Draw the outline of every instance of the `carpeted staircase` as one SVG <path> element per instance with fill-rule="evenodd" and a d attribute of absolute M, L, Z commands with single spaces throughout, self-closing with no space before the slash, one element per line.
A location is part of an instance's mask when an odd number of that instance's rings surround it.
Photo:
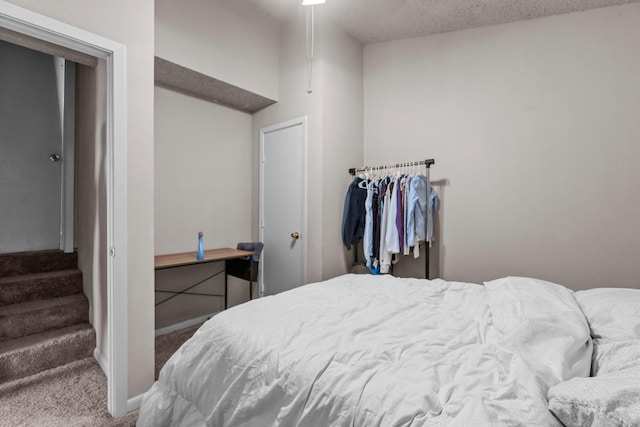
<path fill-rule="evenodd" d="M 60 251 L 42 251 L 10 254 L 0 254 L 0 384 L 29 376 L 91 356 L 95 347 L 95 333 L 88 321 L 89 308 L 87 300 L 83 293 L 82 274 L 77 268 L 77 254 L 64 254 Z"/>

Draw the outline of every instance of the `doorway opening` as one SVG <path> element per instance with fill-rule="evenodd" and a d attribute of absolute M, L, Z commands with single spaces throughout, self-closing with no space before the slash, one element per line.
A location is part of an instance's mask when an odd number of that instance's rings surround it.
<path fill-rule="evenodd" d="M 107 377 L 108 409 L 115 418 L 126 414 L 128 393 L 127 382 L 127 315 L 126 231 L 126 130 L 125 47 L 121 44 L 0 0 L 0 28 L 4 35 L 15 34 L 51 48 L 97 58 L 102 61 L 104 73 L 104 120 L 96 127 L 105 140 L 101 175 L 104 181 L 105 203 L 95 207 L 100 223 L 105 225 L 105 239 L 96 250 L 105 260 L 104 283 L 99 283 L 100 291 L 106 295 L 106 326 L 103 368 Z"/>
<path fill-rule="evenodd" d="M 3 95 L 0 99 L 0 137 L 3 142 L 3 155 L 0 159 L 0 168 L 3 178 L 0 182 L 0 197 L 3 201 L 0 211 L 3 220 L 0 224 L 0 253 L 24 252 L 60 249 L 68 253 L 74 251 L 75 127 L 76 63 L 59 57 L 0 40 L 0 91 Z"/>

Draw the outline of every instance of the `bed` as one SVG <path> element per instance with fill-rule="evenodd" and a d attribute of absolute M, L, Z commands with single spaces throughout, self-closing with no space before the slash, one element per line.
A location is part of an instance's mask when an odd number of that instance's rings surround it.
<path fill-rule="evenodd" d="M 511 277 L 495 280 L 482 285 L 438 280 L 401 279 L 390 276 L 346 275 L 242 304 L 219 314 L 207 322 L 167 361 L 157 381 L 143 398 L 137 426 L 449 426 L 516 425 L 537 426 L 572 425 L 640 425 L 640 289 L 599 289 L 575 292 L 557 284 L 529 278 Z"/>

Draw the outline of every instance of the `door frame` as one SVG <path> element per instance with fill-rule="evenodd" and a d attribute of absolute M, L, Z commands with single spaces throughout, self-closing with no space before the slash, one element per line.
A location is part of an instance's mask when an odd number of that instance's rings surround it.
<path fill-rule="evenodd" d="M 108 409 L 112 416 L 121 418 L 127 411 L 128 385 L 127 314 L 126 193 L 127 184 L 126 161 L 127 140 L 126 135 L 126 50 L 124 45 L 65 23 L 0 0 L 0 26 L 42 40 L 105 60 L 107 69 L 106 172 L 107 199 L 106 206 L 107 245 L 103 248 L 107 254 L 107 343 L 108 347 L 106 372 L 107 380 L 107 399 Z"/>
<path fill-rule="evenodd" d="M 262 128 L 258 131 L 260 136 L 259 171 L 259 240 L 264 242 L 264 153 L 265 135 L 277 131 L 299 125 L 301 125 L 303 130 L 302 153 L 303 162 L 302 167 L 303 192 L 301 201 L 302 205 L 301 215 L 302 233 L 302 276 L 303 284 L 306 280 L 307 252 L 307 235 L 308 237 L 307 228 L 307 170 L 308 162 L 307 151 L 308 133 L 307 116 L 303 116 Z M 262 297 L 264 292 L 263 269 L 261 268 L 259 274 L 259 296 Z"/>
<path fill-rule="evenodd" d="M 61 153 L 62 157 L 61 172 L 61 194 L 60 241 L 59 248 L 66 253 L 72 253 L 74 249 L 74 238 L 75 232 L 74 228 L 75 180 L 75 120 L 76 108 L 75 101 L 76 65 L 65 59 L 60 59 L 63 65 L 62 88 L 61 110 L 62 128 Z"/>

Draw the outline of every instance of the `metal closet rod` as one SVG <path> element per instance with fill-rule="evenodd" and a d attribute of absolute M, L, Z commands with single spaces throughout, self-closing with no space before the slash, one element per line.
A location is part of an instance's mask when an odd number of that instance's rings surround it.
<path fill-rule="evenodd" d="M 359 172 L 367 171 L 373 169 L 394 168 L 398 168 L 407 166 L 424 165 L 428 168 L 435 163 L 434 159 L 425 159 L 427 160 L 410 162 L 392 164 L 390 165 L 385 165 L 369 167 L 366 166 L 362 168 L 350 168 L 349 173 L 354 176 Z"/>

